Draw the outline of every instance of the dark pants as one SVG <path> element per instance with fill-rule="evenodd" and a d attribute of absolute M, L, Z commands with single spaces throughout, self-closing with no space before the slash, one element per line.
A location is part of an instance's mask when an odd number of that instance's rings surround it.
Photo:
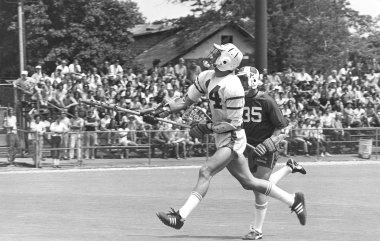
<path fill-rule="evenodd" d="M 51 139 L 51 144 L 52 148 L 60 148 L 61 144 L 61 137 L 59 136 L 52 136 Z M 59 159 L 60 157 L 60 150 L 52 150 L 51 153 L 53 159 Z"/>
<path fill-rule="evenodd" d="M 19 147 L 19 139 L 17 134 L 15 133 L 8 133 L 7 136 L 7 142 L 8 148 L 9 162 L 14 162 L 16 154 L 17 154 L 17 150 Z"/>

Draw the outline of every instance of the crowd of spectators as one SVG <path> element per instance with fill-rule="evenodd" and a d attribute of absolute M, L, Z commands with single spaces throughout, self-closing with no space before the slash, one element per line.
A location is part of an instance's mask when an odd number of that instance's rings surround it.
<path fill-rule="evenodd" d="M 30 112 L 30 124 L 36 116 L 40 116 L 47 127 L 58 118 L 65 123 L 66 131 L 89 131 L 93 135 L 86 135 L 83 139 L 85 147 L 98 145 L 98 138 L 101 134 L 94 132 L 112 130 L 120 135 L 107 134 L 107 144 L 137 145 L 139 140 L 143 140 L 149 134 L 145 133 L 136 138 L 136 130 L 156 129 L 162 133 L 151 137 L 163 151 L 167 145 L 174 147 L 175 156 L 179 159 L 179 143 L 186 143 L 190 146 L 199 143 L 199 140 L 191 140 L 189 136 L 184 136 L 178 128 L 169 124 L 162 124 L 154 127 L 144 124 L 139 117 L 97 107 L 84 105 L 80 100 L 90 100 L 99 101 L 137 111 L 154 107 L 160 103 L 184 95 L 202 69 L 195 61 L 186 62 L 182 57 L 177 63 L 161 66 L 159 60 L 153 61 L 152 68 L 137 73 L 131 68 L 124 68 L 117 59 L 111 63 L 107 61 L 101 66 L 83 69 L 77 59 L 70 63 L 66 60 L 59 61 L 53 73 L 46 73 L 40 65 L 35 67 L 34 74 L 23 71 L 21 77 L 12 83 L 33 101 L 38 102 L 39 113 L 35 111 L 36 107 Z M 379 85 L 380 67 L 375 58 L 370 64 L 348 62 L 345 66 L 327 73 L 317 70 L 296 69 L 290 67 L 281 72 L 265 72 L 260 75 L 264 84 L 261 88 L 274 98 L 289 121 L 291 128 L 284 130 L 293 137 L 287 141 L 286 145 L 296 144 L 302 147 L 304 154 L 308 155 L 310 147 L 318 142 L 323 147 L 321 155 L 328 154 L 326 136 L 330 136 L 334 140 L 347 140 L 348 137 L 343 128 L 366 127 L 380 127 L 380 89 Z M 75 135 L 66 137 L 62 134 L 62 141 L 64 147 L 74 147 L 79 144 Z M 90 148 L 83 153 L 85 158 L 94 158 L 94 150 Z M 181 121 L 181 114 L 174 114 L 169 117 L 175 121 Z M 65 158 L 74 158 L 74 152 L 64 152 Z M 51 115 L 50 109 L 59 110 L 59 114 Z M 200 106 L 207 110 L 207 102 L 203 101 Z M 166 135 L 164 130 L 173 130 Z M 164 156 L 168 152 L 162 151 Z"/>

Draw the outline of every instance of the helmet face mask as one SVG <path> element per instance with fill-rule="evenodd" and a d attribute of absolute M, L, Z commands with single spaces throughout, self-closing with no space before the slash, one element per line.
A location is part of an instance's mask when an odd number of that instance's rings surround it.
<path fill-rule="evenodd" d="M 237 75 L 239 78 L 241 82 L 244 89 L 245 90 L 256 89 L 263 84 L 261 80 L 259 79 L 260 75 L 258 70 L 256 68 L 249 66 L 245 66 L 241 68 L 240 68 L 238 73 Z"/>
<path fill-rule="evenodd" d="M 232 71 L 236 69 L 240 64 L 242 60 L 243 56 L 242 52 L 234 45 L 230 43 L 223 45 L 219 45 L 215 44 L 214 43 L 213 48 L 207 58 L 210 61 L 204 61 L 204 66 L 208 68 L 210 68 L 212 62 L 212 65 L 216 68 L 221 71 Z"/>

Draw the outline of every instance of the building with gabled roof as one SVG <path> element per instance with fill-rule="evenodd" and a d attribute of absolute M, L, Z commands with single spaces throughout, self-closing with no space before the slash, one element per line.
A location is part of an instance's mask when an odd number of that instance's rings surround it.
<path fill-rule="evenodd" d="M 186 60 L 199 60 L 205 58 L 209 53 L 213 44 L 233 43 L 242 51 L 245 57 L 244 60 L 244 64 L 253 64 L 254 44 L 254 36 L 242 27 L 234 22 L 220 22 L 218 23 L 209 23 L 204 25 L 193 31 L 186 31 L 182 29 L 176 29 L 174 33 L 158 42 L 138 55 L 136 56 L 136 60 L 147 68 L 151 68 L 153 60 L 158 59 L 160 60 L 160 65 L 165 65 L 171 62 L 176 63 L 180 57 Z"/>

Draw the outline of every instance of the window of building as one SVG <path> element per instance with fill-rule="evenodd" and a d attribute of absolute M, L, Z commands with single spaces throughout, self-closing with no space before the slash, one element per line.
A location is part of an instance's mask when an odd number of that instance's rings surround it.
<path fill-rule="evenodd" d="M 233 43 L 233 36 L 231 35 L 222 35 L 221 38 L 221 44 Z"/>

